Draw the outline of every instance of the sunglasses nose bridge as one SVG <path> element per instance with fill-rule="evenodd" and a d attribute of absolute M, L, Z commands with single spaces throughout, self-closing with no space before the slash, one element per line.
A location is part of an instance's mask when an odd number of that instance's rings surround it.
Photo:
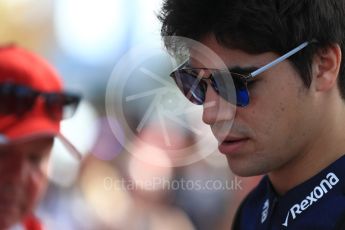
<path fill-rule="evenodd" d="M 207 108 L 211 106 L 216 106 L 217 102 L 221 98 L 219 98 L 220 96 L 218 91 L 216 87 L 215 86 L 214 81 L 210 78 L 212 77 L 208 77 L 203 79 L 205 86 L 205 95 L 204 108 Z"/>
<path fill-rule="evenodd" d="M 200 81 L 204 82 L 205 88 L 205 102 L 206 100 L 206 95 L 209 88 L 211 85 L 211 90 L 213 90 L 219 97 L 219 92 L 213 77 L 211 73 L 207 78 L 202 78 L 202 80 Z"/>
<path fill-rule="evenodd" d="M 38 94 L 36 100 L 36 106 L 37 104 L 41 104 L 45 103 L 46 99 L 44 95 L 42 94 Z"/>
<path fill-rule="evenodd" d="M 41 114 L 45 109 L 45 98 L 41 96 L 43 95 L 37 94 L 35 97 L 35 99 L 33 99 L 32 104 L 30 109 L 28 109 L 31 114 Z"/>

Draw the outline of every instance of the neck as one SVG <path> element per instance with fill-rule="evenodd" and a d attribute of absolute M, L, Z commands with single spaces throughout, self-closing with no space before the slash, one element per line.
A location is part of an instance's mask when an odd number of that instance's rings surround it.
<path fill-rule="evenodd" d="M 327 121 L 318 134 L 317 132 L 317 137 L 312 140 L 312 144 L 307 148 L 302 150 L 300 154 L 278 169 L 271 172 L 268 175 L 274 188 L 279 195 L 284 195 L 287 191 L 304 182 L 315 175 L 345 154 L 345 134 L 341 124 L 345 124 L 345 105 L 340 106 L 341 111 L 338 110 L 333 112 L 331 119 L 326 119 Z"/>

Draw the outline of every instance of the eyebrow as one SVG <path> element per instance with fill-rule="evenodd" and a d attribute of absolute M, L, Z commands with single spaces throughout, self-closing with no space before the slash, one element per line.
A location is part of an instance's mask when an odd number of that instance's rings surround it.
<path fill-rule="evenodd" d="M 243 67 L 239 66 L 235 66 L 233 67 L 229 67 L 226 69 L 230 72 L 241 74 L 249 74 L 256 70 L 260 68 L 261 67 L 253 66 Z M 187 61 L 180 66 L 185 66 L 186 68 L 199 69 L 203 69 L 205 68 L 200 68 L 196 68 L 191 65 L 190 64 L 190 60 Z M 210 70 L 211 69 L 213 68 L 209 68 Z M 209 69 L 208 68 L 207 68 L 204 69 Z"/>
<path fill-rule="evenodd" d="M 240 74 L 244 74 L 244 75 L 252 73 L 252 72 L 257 70 L 258 69 L 260 68 L 255 66 L 242 67 L 238 66 L 235 66 L 233 67 L 228 68 L 229 72 L 237 73 Z"/>

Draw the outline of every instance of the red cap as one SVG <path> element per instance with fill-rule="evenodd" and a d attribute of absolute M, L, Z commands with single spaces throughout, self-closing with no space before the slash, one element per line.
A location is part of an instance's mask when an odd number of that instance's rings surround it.
<path fill-rule="evenodd" d="M 27 86 L 40 92 L 63 92 L 63 87 L 60 77 L 51 65 L 43 59 L 31 52 L 14 45 L 9 45 L 7 46 L 0 47 L 0 83 L 8 83 Z M 33 108 L 22 116 L 12 115 L 0 115 L 0 143 L 5 144 L 9 142 L 29 137 L 45 135 L 56 136 L 61 136 L 59 131 L 60 127 L 60 120 L 55 120 L 50 117 L 44 107 L 42 100 L 37 100 Z"/>

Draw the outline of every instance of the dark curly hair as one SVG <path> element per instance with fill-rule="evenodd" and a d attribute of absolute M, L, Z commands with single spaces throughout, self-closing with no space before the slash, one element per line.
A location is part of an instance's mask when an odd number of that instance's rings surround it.
<path fill-rule="evenodd" d="M 161 36 L 180 36 L 199 41 L 206 34 L 214 34 L 218 42 L 225 47 L 239 49 L 254 54 L 265 52 L 274 52 L 281 55 L 305 41 L 317 40 L 318 42 L 308 46 L 305 50 L 296 54 L 289 59 L 299 73 L 307 88 L 311 83 L 311 71 L 312 59 L 316 52 L 332 44 L 339 44 L 344 55 L 345 29 L 345 0 L 165 0 L 158 18 L 162 21 Z M 345 74 L 344 59 L 342 59 L 340 69 L 338 84 L 343 98 L 345 99 Z M 165 38 L 165 44 L 168 49 L 173 50 L 171 40 Z"/>

